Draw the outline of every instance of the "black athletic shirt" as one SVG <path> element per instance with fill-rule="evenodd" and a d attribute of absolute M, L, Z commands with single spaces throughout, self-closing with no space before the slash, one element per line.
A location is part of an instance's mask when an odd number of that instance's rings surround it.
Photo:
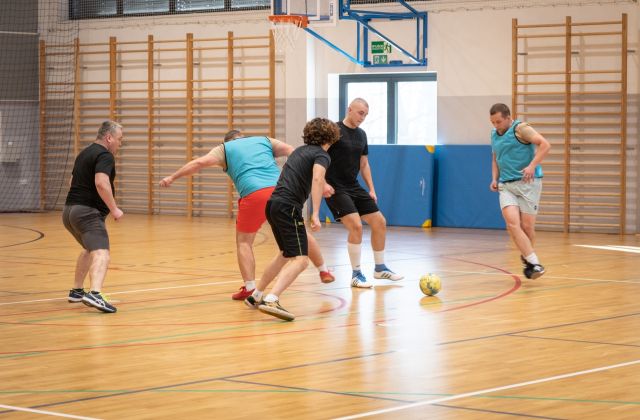
<path fill-rule="evenodd" d="M 98 209 L 103 216 L 109 215 L 109 209 L 99 195 L 95 183 L 95 173 L 104 173 L 109 176 L 111 187 L 115 197 L 115 190 L 113 182 L 116 175 L 114 156 L 103 146 L 96 143 L 92 143 L 78 154 L 75 160 L 73 169 L 71 186 L 65 204 L 68 205 L 80 204 Z"/>
<path fill-rule="evenodd" d="M 347 127 L 342 121 L 337 123 L 341 132 L 341 136 L 340 140 L 332 145 L 328 151 L 332 162 L 327 172 L 326 177 L 327 182 L 337 191 L 342 190 L 348 190 L 354 188 L 359 188 L 357 177 L 360 170 L 360 158 L 364 155 L 368 155 L 368 150 L 367 137 L 365 131 L 358 127 L 354 129 Z"/>
<path fill-rule="evenodd" d="M 315 145 L 304 145 L 295 149 L 288 158 L 283 168 L 274 191 L 271 196 L 272 200 L 288 203 L 301 210 L 311 191 L 313 176 L 313 168 L 314 164 L 318 164 L 326 168 L 330 167 L 331 159 L 328 153 L 319 146 Z"/>

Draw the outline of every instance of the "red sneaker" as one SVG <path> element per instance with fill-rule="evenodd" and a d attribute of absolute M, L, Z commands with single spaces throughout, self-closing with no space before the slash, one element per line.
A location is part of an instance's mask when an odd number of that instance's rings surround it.
<path fill-rule="evenodd" d="M 335 280 L 335 276 L 329 271 L 320 271 L 319 274 L 320 278 L 323 283 L 330 283 L 334 281 Z"/>
<path fill-rule="evenodd" d="M 250 290 L 247 290 L 245 286 L 242 286 L 239 290 L 239 291 L 233 294 L 232 297 L 233 300 L 244 300 L 252 294 L 254 289 Z"/>

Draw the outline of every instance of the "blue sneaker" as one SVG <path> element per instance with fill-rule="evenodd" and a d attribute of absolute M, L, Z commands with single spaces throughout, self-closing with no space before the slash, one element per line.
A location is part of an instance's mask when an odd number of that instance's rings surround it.
<path fill-rule="evenodd" d="M 353 276 L 351 282 L 351 286 L 357 288 L 373 288 L 373 283 L 368 281 L 361 271 L 357 271 Z"/>
<path fill-rule="evenodd" d="M 68 302 L 73 303 L 77 303 L 82 302 L 82 298 L 84 297 L 85 293 L 84 289 L 72 289 L 69 291 L 68 298 Z"/>

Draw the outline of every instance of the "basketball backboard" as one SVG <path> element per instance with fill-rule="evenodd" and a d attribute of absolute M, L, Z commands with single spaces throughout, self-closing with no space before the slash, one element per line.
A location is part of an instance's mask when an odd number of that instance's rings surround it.
<path fill-rule="evenodd" d="M 272 15 L 292 15 L 307 16 L 309 22 L 309 26 L 314 26 L 335 25 L 337 21 L 338 9 L 337 0 L 271 0 L 271 11 Z"/>

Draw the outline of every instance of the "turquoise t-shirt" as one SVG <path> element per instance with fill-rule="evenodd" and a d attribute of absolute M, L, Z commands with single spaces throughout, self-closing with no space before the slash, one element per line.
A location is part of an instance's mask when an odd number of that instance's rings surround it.
<path fill-rule="evenodd" d="M 503 135 L 499 135 L 494 127 L 492 131 L 491 136 L 491 143 L 492 149 L 495 154 L 499 170 L 499 182 L 507 182 L 516 181 L 522 179 L 522 170 L 531 163 L 535 155 L 535 145 L 522 143 L 516 137 L 515 130 L 520 121 L 516 119 L 507 131 Z M 541 165 L 537 165 L 535 169 L 534 178 L 543 178 Z"/>
<path fill-rule="evenodd" d="M 254 136 L 237 139 L 224 143 L 225 156 L 227 167 L 227 173 L 233 181 L 240 196 L 244 197 L 258 190 L 276 185 L 280 174 L 280 170 L 275 160 L 271 143 L 267 137 L 261 136 Z"/>

